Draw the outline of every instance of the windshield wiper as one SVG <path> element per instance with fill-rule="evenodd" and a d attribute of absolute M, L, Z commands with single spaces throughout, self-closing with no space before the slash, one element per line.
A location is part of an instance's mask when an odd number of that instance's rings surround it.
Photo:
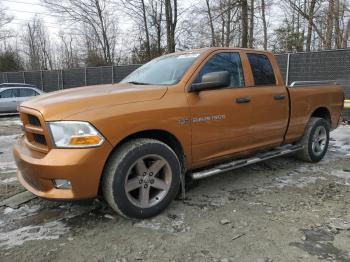
<path fill-rule="evenodd" d="M 148 83 L 141 82 L 135 81 L 129 81 L 131 82 L 126 82 L 128 83 L 136 85 L 151 85 Z"/>

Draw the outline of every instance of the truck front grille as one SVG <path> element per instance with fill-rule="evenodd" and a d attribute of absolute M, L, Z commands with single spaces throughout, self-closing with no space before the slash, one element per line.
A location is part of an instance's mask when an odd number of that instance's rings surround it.
<path fill-rule="evenodd" d="M 20 117 L 23 123 L 23 127 L 27 145 L 32 149 L 41 152 L 45 153 L 49 151 L 50 144 L 49 143 L 49 139 L 47 128 L 44 120 L 39 112 L 34 110 L 24 108 L 20 108 Z"/>
<path fill-rule="evenodd" d="M 37 134 L 33 134 L 34 141 L 40 144 L 47 146 L 47 143 L 44 135 Z"/>
<path fill-rule="evenodd" d="M 41 126 L 40 121 L 36 116 L 32 115 L 28 115 L 28 121 L 30 125 L 31 123 L 31 125 L 40 127 Z"/>

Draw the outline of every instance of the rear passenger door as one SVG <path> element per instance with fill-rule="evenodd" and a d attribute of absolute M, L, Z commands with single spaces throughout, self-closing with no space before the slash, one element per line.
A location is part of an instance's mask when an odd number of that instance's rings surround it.
<path fill-rule="evenodd" d="M 272 58 L 270 54 L 262 53 L 246 53 L 251 70 L 253 84 L 251 88 L 255 91 L 251 93 L 251 104 L 253 111 L 250 131 L 255 147 L 278 145 L 282 143 L 287 126 L 289 117 L 289 99 L 288 94 L 280 75 L 274 72 L 273 68 L 277 66 Z"/>

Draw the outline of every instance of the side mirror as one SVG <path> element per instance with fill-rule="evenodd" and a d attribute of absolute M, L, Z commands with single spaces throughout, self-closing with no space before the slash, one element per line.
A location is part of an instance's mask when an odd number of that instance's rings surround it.
<path fill-rule="evenodd" d="M 192 92 L 199 92 L 199 91 L 215 89 L 221 87 L 225 87 L 229 86 L 230 82 L 230 75 L 228 71 L 217 71 L 219 72 L 214 72 L 208 73 L 202 76 L 202 82 L 200 83 L 196 83 L 192 84 L 189 91 Z"/>

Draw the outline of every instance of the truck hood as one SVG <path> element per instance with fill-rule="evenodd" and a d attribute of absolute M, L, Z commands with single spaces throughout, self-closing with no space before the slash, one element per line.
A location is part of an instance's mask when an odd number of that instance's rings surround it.
<path fill-rule="evenodd" d="M 159 100 L 167 91 L 167 86 L 136 85 L 124 83 L 122 84 L 102 85 L 74 88 L 50 93 L 42 95 L 21 104 L 21 107 L 31 108 L 41 112 L 46 120 L 63 120 L 71 115 L 92 110 L 99 108 L 131 103 L 154 100 Z"/>

